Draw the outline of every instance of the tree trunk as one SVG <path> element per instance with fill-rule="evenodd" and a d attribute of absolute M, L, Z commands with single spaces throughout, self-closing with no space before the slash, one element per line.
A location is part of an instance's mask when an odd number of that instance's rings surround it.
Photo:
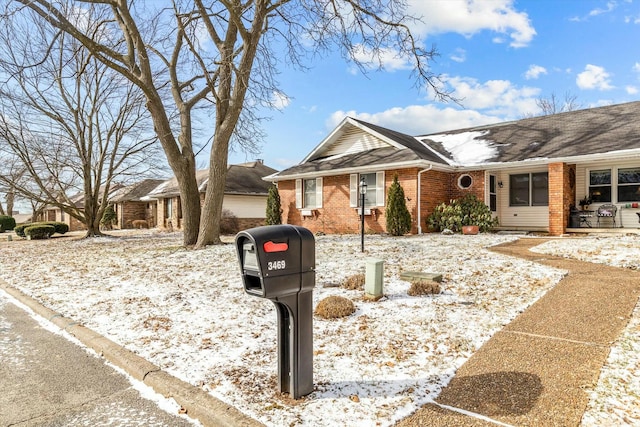
<path fill-rule="evenodd" d="M 13 190 L 9 190 L 7 193 L 6 198 L 6 215 L 11 216 L 13 216 L 14 204 L 15 194 Z"/>
<path fill-rule="evenodd" d="M 219 141 L 221 138 L 219 133 L 217 133 L 213 143 L 212 154 L 208 176 L 208 183 L 204 203 L 202 210 L 205 214 L 201 219 L 200 224 L 200 231 L 197 243 L 195 248 L 202 248 L 208 245 L 221 243 L 220 236 L 220 222 L 222 214 L 222 209 L 227 171 L 227 150 L 229 139 L 227 136 L 226 141 Z"/>
<path fill-rule="evenodd" d="M 201 218 L 200 193 L 199 195 L 198 185 L 195 174 L 195 165 L 189 166 L 185 162 L 184 166 L 178 170 L 174 170 L 180 191 L 182 215 L 183 243 L 186 246 L 193 246 L 198 241 L 198 234 Z"/>

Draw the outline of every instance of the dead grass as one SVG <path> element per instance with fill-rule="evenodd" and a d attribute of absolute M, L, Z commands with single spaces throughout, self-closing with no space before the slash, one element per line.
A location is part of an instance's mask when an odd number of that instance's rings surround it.
<path fill-rule="evenodd" d="M 355 274 L 346 278 L 344 282 L 341 285 L 342 288 L 349 290 L 364 290 L 365 280 L 365 273 L 358 273 L 360 274 Z"/>
<path fill-rule="evenodd" d="M 426 280 L 419 280 L 411 283 L 411 285 L 407 293 L 410 296 L 420 296 L 425 295 L 438 294 L 442 291 L 439 283 L 434 281 Z"/>
<path fill-rule="evenodd" d="M 332 319 L 345 317 L 350 315 L 355 312 L 355 307 L 352 301 L 346 298 L 339 296 L 330 296 L 318 302 L 315 312 L 316 315 L 325 319 Z"/>

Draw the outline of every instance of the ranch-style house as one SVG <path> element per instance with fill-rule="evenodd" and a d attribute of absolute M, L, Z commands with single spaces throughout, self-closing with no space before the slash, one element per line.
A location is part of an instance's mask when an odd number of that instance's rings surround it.
<path fill-rule="evenodd" d="M 336 233 L 357 233 L 360 229 L 360 181 L 367 183 L 364 210 L 367 232 L 386 232 L 385 217 L 386 193 L 396 174 L 404 190 L 407 204 L 413 220 L 412 233 L 428 232 L 426 220 L 438 204 L 472 193 L 483 200 L 497 218 L 502 229 L 540 231 L 558 235 L 571 231 L 620 228 L 639 229 L 640 212 L 640 101 L 593 108 L 426 135 L 412 136 L 349 117 L 345 119 L 298 164 L 264 178 L 278 185 L 283 211 L 283 222 L 307 227 L 313 232 Z"/>

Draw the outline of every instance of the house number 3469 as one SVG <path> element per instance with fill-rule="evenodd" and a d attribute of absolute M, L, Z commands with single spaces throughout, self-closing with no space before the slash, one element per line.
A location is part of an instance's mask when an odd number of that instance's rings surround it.
<path fill-rule="evenodd" d="M 276 261 L 271 261 L 267 263 L 267 266 L 268 270 L 281 270 L 286 268 L 286 261 L 284 260 L 278 260 Z"/>

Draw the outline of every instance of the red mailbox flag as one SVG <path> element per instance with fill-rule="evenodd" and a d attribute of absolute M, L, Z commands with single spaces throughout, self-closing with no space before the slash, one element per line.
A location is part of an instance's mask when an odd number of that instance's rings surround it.
<path fill-rule="evenodd" d="M 285 242 L 281 243 L 276 243 L 272 241 L 268 241 L 263 244 L 263 248 L 266 253 L 279 252 L 283 252 L 288 250 L 288 243 Z"/>

